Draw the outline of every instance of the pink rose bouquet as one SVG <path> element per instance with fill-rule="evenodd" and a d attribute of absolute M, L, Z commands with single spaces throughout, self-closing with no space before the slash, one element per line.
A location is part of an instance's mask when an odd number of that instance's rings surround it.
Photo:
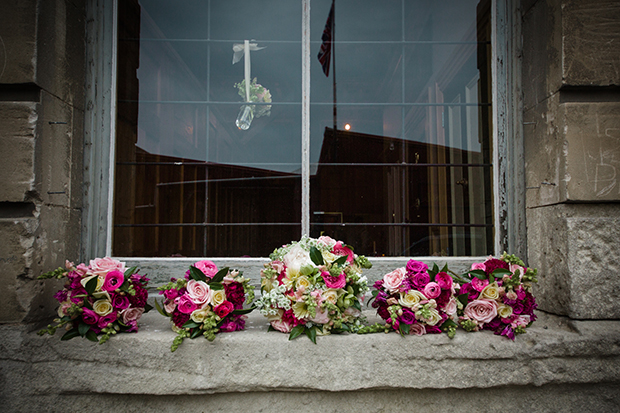
<path fill-rule="evenodd" d="M 366 258 L 353 253 L 353 248 L 326 236 L 315 239 L 304 236 L 300 241 L 289 244 L 275 250 L 270 256 L 270 261 L 261 272 L 261 298 L 257 300 L 257 306 L 270 323 L 270 330 L 275 330 L 289 334 L 289 339 L 293 339 L 304 333 L 316 344 L 316 335 L 324 335 L 332 333 L 355 332 L 362 327 L 361 306 L 365 293 L 368 289 L 366 277 L 361 275 L 362 268 L 370 268 L 371 264 Z"/>
<path fill-rule="evenodd" d="M 147 302 L 148 295 L 147 286 L 149 279 L 137 273 L 136 266 L 126 270 L 125 263 L 107 257 L 91 260 L 89 265 L 80 264 L 76 267 L 73 263 L 66 261 L 65 267 L 40 275 L 38 279 L 67 278 L 64 288 L 56 293 L 54 297 L 59 301 L 58 318 L 54 320 L 55 325 L 48 325 L 46 329 L 39 331 L 39 336 L 47 333 L 53 335 L 59 327 L 64 326 L 68 330 L 61 339 L 67 340 L 80 336 L 101 344 L 108 340 L 110 336 L 122 332 L 137 332 L 140 316 L 152 308 Z"/>
<path fill-rule="evenodd" d="M 459 285 L 458 299 L 459 303 L 458 318 L 458 324 L 467 331 L 492 330 L 496 335 L 502 335 L 514 340 L 515 335 L 525 333 L 527 329 L 536 318 L 534 311 L 537 306 L 535 299 L 532 293 L 532 283 L 536 282 L 537 271 L 526 267 L 518 257 L 504 253 L 500 258 L 490 257 L 482 263 L 474 263 L 471 270 L 459 277 Z"/>
<path fill-rule="evenodd" d="M 244 309 L 244 304 L 250 304 L 254 299 L 254 289 L 238 270 L 231 271 L 227 268 L 218 271 L 217 267 L 213 262 L 205 260 L 195 263 L 187 272 L 184 278 L 178 279 L 172 278 L 171 282 L 158 288 L 164 297 L 162 305 L 155 301 L 156 308 L 163 315 L 171 318 L 172 328 L 177 333 L 170 350 L 175 351 L 185 338 L 194 338 L 202 335 L 210 341 L 215 340 L 215 335 L 221 332 L 230 332 L 243 330 L 245 326 L 246 314 L 252 311 L 254 307 Z"/>
<path fill-rule="evenodd" d="M 447 273 L 447 266 L 440 271 L 436 265 L 430 270 L 426 264 L 411 259 L 405 267 L 395 269 L 374 283 L 372 307 L 377 309 L 377 313 L 385 320 L 386 324 L 379 323 L 364 328 L 361 333 L 396 330 L 402 335 L 412 334 L 417 335 L 447 333 L 452 338 L 455 333 L 458 319 L 457 314 L 457 302 L 455 296 L 455 288 L 457 284 L 453 282 L 452 276 Z"/>

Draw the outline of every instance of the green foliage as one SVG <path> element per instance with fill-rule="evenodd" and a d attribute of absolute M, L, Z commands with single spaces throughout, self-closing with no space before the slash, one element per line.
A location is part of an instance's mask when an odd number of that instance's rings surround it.
<path fill-rule="evenodd" d="M 55 278 L 59 279 L 65 277 L 67 273 L 67 270 L 61 267 L 60 267 L 56 269 L 45 273 L 40 275 L 37 279 L 48 279 Z"/>
<path fill-rule="evenodd" d="M 321 253 L 316 247 L 312 247 L 311 246 L 309 255 L 314 264 L 318 266 L 320 265 L 324 265 L 324 261 Z"/>

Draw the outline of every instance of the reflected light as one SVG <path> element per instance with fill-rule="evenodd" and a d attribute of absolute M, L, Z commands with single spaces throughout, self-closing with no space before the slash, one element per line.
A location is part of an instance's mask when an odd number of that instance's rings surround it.
<path fill-rule="evenodd" d="M 351 129 L 351 125 L 348 123 L 344 125 L 344 129 L 348 131 Z"/>

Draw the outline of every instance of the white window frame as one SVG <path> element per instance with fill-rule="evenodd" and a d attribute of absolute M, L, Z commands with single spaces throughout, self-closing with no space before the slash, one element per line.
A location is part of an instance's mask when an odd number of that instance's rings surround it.
<path fill-rule="evenodd" d="M 117 0 L 87 0 L 86 37 L 87 55 L 84 163 L 84 197 L 82 227 L 82 260 L 112 255 L 113 201 L 116 104 Z M 495 255 L 507 250 L 526 259 L 525 192 L 522 129 L 522 113 L 520 57 L 521 46 L 519 1 L 515 0 L 492 0 L 492 73 L 494 236 Z M 310 100 L 310 14 L 311 0 L 301 0 L 302 6 L 302 233 L 309 233 L 310 147 L 309 116 Z M 179 258 L 130 258 L 116 257 L 149 270 L 153 273 L 168 277 L 172 268 L 182 268 L 195 259 Z M 213 261 L 255 272 L 267 258 L 217 258 Z M 369 257 L 375 265 L 375 272 L 389 271 L 395 267 L 403 265 L 411 257 Z M 467 266 L 482 257 L 415 257 L 426 262 L 448 262 L 455 268 Z"/>

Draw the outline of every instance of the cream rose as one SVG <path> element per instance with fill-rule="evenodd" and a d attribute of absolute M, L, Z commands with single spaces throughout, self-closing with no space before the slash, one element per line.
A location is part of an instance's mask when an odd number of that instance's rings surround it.
<path fill-rule="evenodd" d="M 411 308 L 417 304 L 422 300 L 428 299 L 420 292 L 416 290 L 409 290 L 406 294 L 400 293 L 399 304 L 405 307 Z"/>
<path fill-rule="evenodd" d="M 428 325 L 433 326 L 439 323 L 442 319 L 441 315 L 439 313 L 435 308 L 431 308 L 430 311 L 430 317 L 425 320 L 425 321 Z"/>
<path fill-rule="evenodd" d="M 298 245 L 294 245 L 289 251 L 283 258 L 282 260 L 288 269 L 291 269 L 295 272 L 299 272 L 300 268 L 304 265 L 308 264 L 313 265 L 309 255 L 309 252 L 305 251 L 302 247 Z"/>
<path fill-rule="evenodd" d="M 337 258 L 338 260 L 338 256 L 328 251 L 322 251 L 322 256 L 325 262 L 330 263 L 334 262 Z"/>
<path fill-rule="evenodd" d="M 97 291 L 99 292 L 95 292 L 92 294 L 94 298 L 99 299 L 106 299 L 110 301 L 111 301 L 111 298 L 108 292 L 106 291 Z"/>
<path fill-rule="evenodd" d="M 485 287 L 482 291 L 481 293 L 481 297 L 484 298 L 493 300 L 497 300 L 500 296 L 499 292 L 499 288 L 497 282 L 493 282 Z"/>
<path fill-rule="evenodd" d="M 396 291 L 402 284 L 407 275 L 405 268 L 401 267 L 383 276 L 383 286 L 388 290 L 392 292 Z"/>
<path fill-rule="evenodd" d="M 507 318 L 512 316 L 513 312 L 513 308 L 509 306 L 504 304 L 500 304 L 497 309 L 497 311 L 498 315 L 502 318 Z"/>
<path fill-rule="evenodd" d="M 212 296 L 211 300 L 211 304 L 215 307 L 219 305 L 225 301 L 226 299 L 225 290 L 214 290 Z"/>
<path fill-rule="evenodd" d="M 109 314 L 113 311 L 113 307 L 110 301 L 110 300 L 105 299 L 101 299 L 96 301 L 93 303 L 93 310 L 100 316 L 105 316 Z"/>
<path fill-rule="evenodd" d="M 326 301 L 331 303 L 332 304 L 336 304 L 338 299 L 342 293 L 343 291 L 339 289 L 340 290 L 332 289 L 328 289 L 322 292 L 322 298 Z"/>
<path fill-rule="evenodd" d="M 211 311 L 207 308 L 203 308 L 203 309 L 196 310 L 191 313 L 190 317 L 194 322 L 198 323 L 202 323 L 207 317 Z"/>

